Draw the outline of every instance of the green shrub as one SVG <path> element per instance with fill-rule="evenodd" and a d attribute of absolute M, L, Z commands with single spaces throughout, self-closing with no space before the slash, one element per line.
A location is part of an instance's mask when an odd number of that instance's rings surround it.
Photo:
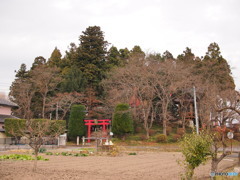
<path fill-rule="evenodd" d="M 76 140 L 77 136 L 81 136 L 85 135 L 86 129 L 86 127 L 84 123 L 85 111 L 85 107 L 82 105 L 73 105 L 71 108 L 69 121 L 68 128 L 68 137 L 72 140 Z"/>
<path fill-rule="evenodd" d="M 26 125 L 27 120 L 25 119 L 5 119 L 4 125 L 5 127 L 5 131 L 7 136 L 24 136 L 26 132 L 25 133 Z M 48 133 L 49 135 L 52 133 L 58 131 L 56 130 L 61 130 L 61 133 L 64 133 L 66 125 L 66 121 L 64 120 L 51 120 L 51 121 L 47 119 L 32 119 L 31 121 L 32 125 L 30 126 L 35 127 L 36 127 L 42 124 L 41 123 L 45 125 L 46 121 L 49 121 L 50 123 L 50 125 L 49 132 L 45 132 L 47 137 Z"/>
<path fill-rule="evenodd" d="M 159 134 L 155 136 L 156 142 L 163 143 L 167 142 L 167 136 L 163 134 Z"/>
<path fill-rule="evenodd" d="M 137 153 L 133 152 L 134 153 L 130 153 L 127 155 L 137 155 Z"/>
<path fill-rule="evenodd" d="M 22 129 L 24 129 L 26 125 L 26 120 L 24 119 L 5 119 L 4 125 L 5 129 L 5 132 L 7 136 L 22 136 L 23 134 Z"/>
<path fill-rule="evenodd" d="M 113 118 L 112 126 L 112 130 L 115 135 L 123 136 L 127 133 L 129 133 L 133 132 L 133 122 L 131 114 L 129 110 L 129 105 L 127 104 L 120 104 L 116 106 Z"/>
<path fill-rule="evenodd" d="M 184 163 L 186 172 L 185 173 L 186 179 L 192 179 L 194 173 L 194 169 L 200 165 L 201 164 L 207 161 L 207 160 L 211 155 L 211 146 L 213 141 L 211 136 L 202 131 L 199 135 L 194 132 L 193 134 L 185 134 L 180 144 L 181 151 L 183 154 L 185 158 Z"/>
<path fill-rule="evenodd" d="M 43 153 L 46 152 L 46 148 L 40 148 L 39 151 L 39 153 Z"/>
<path fill-rule="evenodd" d="M 66 128 L 66 121 L 64 120 L 51 120 L 50 123 L 51 123 L 50 128 L 50 133 L 53 132 L 55 132 L 57 130 L 61 130 L 61 134 L 63 134 L 65 132 Z"/>

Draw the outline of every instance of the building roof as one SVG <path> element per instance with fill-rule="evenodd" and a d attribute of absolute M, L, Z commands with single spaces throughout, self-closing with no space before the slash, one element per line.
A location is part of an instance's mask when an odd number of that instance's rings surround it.
<path fill-rule="evenodd" d="M 3 105 L 13 107 L 18 107 L 18 105 L 14 103 L 9 100 L 2 98 L 0 98 L 0 105 Z"/>
<path fill-rule="evenodd" d="M 19 119 L 17 117 L 10 115 L 1 115 L 0 113 L 0 123 L 4 123 L 5 119 L 10 118 Z"/>

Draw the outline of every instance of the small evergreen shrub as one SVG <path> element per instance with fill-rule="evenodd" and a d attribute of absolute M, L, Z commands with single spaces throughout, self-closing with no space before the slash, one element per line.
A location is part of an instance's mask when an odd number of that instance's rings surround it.
<path fill-rule="evenodd" d="M 167 136 L 163 134 L 159 134 L 155 136 L 156 142 L 161 143 L 163 143 L 167 142 Z"/>
<path fill-rule="evenodd" d="M 46 152 L 46 148 L 40 148 L 39 151 L 39 153 L 45 153 Z"/>
<path fill-rule="evenodd" d="M 128 104 L 118 104 L 115 109 L 115 110 L 112 123 L 112 130 L 115 135 L 120 136 L 125 136 L 126 133 L 132 133 L 133 131 L 133 122 L 131 114 L 129 110 L 129 108 L 130 108 Z"/>
<path fill-rule="evenodd" d="M 82 105 L 73 105 L 71 108 L 69 121 L 68 126 L 68 135 L 69 139 L 74 140 L 78 137 L 76 136 L 81 136 L 85 135 L 86 129 L 86 127 L 84 123 L 85 111 L 85 107 Z"/>

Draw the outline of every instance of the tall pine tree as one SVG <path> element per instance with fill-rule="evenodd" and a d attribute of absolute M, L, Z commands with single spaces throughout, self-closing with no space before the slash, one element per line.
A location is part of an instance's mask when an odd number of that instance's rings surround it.
<path fill-rule="evenodd" d="M 82 32 L 84 34 L 80 36 L 79 41 L 80 39 L 80 44 L 78 50 L 79 56 L 76 63 L 77 65 L 83 73 L 85 78 L 86 78 L 88 84 L 96 89 L 99 84 L 100 81 L 104 78 L 106 69 L 106 62 L 107 48 L 108 42 L 104 40 L 104 34 L 100 27 L 98 26 L 91 26 L 86 29 L 86 30 Z"/>
<path fill-rule="evenodd" d="M 60 67 L 61 65 L 61 57 L 62 57 L 61 53 L 59 49 L 58 50 L 56 46 L 51 55 L 51 56 L 48 60 L 48 62 L 49 66 L 53 67 L 54 66 Z"/>
<path fill-rule="evenodd" d="M 204 76 L 204 80 L 205 79 L 210 83 L 214 84 L 218 87 L 220 91 L 225 90 L 234 90 L 235 88 L 235 86 L 233 78 L 231 74 L 231 70 L 229 65 L 226 60 L 226 59 L 223 58 L 221 54 L 220 48 L 217 43 L 211 43 L 208 48 L 208 50 L 202 62 L 203 64 L 202 68 L 202 72 Z"/>

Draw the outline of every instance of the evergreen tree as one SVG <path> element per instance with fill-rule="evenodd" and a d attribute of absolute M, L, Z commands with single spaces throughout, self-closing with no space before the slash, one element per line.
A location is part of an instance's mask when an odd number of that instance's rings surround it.
<path fill-rule="evenodd" d="M 120 54 L 118 50 L 115 46 L 113 46 L 109 49 L 108 54 L 108 58 L 106 59 L 108 59 L 107 63 L 109 68 L 111 69 L 111 67 L 121 66 L 123 65 L 123 61 L 120 56 Z"/>
<path fill-rule="evenodd" d="M 39 56 L 35 58 L 33 63 L 31 69 L 32 70 L 37 67 L 37 66 L 46 64 L 46 59 L 44 57 L 40 56 Z"/>
<path fill-rule="evenodd" d="M 133 122 L 132 117 L 129 110 L 129 105 L 127 104 L 118 104 L 115 109 L 115 110 L 113 118 L 112 127 L 113 133 L 119 136 L 123 136 L 127 133 L 129 133 L 133 132 Z"/>
<path fill-rule="evenodd" d="M 121 59 L 125 60 L 129 58 L 130 54 L 130 51 L 126 48 L 124 49 L 120 49 L 119 51 Z"/>
<path fill-rule="evenodd" d="M 59 49 L 58 50 L 56 46 L 52 53 L 50 59 L 49 57 L 48 62 L 49 66 L 53 67 L 54 66 L 60 67 L 61 63 L 61 57 L 62 57 L 61 53 Z"/>
<path fill-rule="evenodd" d="M 28 75 L 29 72 L 27 70 L 26 64 L 22 63 L 24 64 L 21 64 L 20 69 L 17 71 L 15 70 L 16 75 L 14 76 L 19 79 L 23 79 L 29 77 L 29 73 Z"/>
<path fill-rule="evenodd" d="M 105 74 L 106 68 L 106 62 L 107 48 L 108 42 L 104 40 L 104 34 L 101 30 L 99 26 L 91 26 L 86 29 L 86 30 L 82 32 L 84 34 L 79 37 L 80 43 L 80 45 L 78 49 L 78 54 L 77 65 L 83 73 L 89 85 L 92 86 L 96 87 L 103 78 Z"/>
<path fill-rule="evenodd" d="M 182 52 L 184 53 L 180 55 L 178 55 L 177 59 L 185 63 L 194 63 L 195 56 L 192 52 L 190 48 L 186 47 L 186 50 Z"/>
<path fill-rule="evenodd" d="M 213 42 L 215 43 L 211 43 L 208 48 L 208 52 L 206 52 L 206 55 L 204 59 L 206 60 L 207 59 L 217 59 L 222 58 L 220 50 L 220 48 L 217 43 Z"/>
<path fill-rule="evenodd" d="M 23 118 L 29 119 L 32 118 L 32 99 L 35 93 L 35 89 L 32 81 L 31 80 L 31 76 L 29 72 L 28 70 L 27 72 L 26 66 L 25 64 L 21 64 L 20 70 L 16 71 L 15 79 L 12 83 L 10 88 L 10 92 L 9 95 L 11 100 L 17 104 L 18 104 L 19 108 L 13 110 L 14 115 L 18 117 Z"/>
<path fill-rule="evenodd" d="M 163 53 L 163 56 L 162 56 L 164 60 L 173 60 L 174 58 L 172 54 L 167 50 Z"/>
<path fill-rule="evenodd" d="M 164 59 L 160 53 L 153 53 L 149 54 L 147 58 L 153 60 L 160 61 L 164 61 Z"/>
<path fill-rule="evenodd" d="M 142 50 L 140 46 L 137 45 L 136 44 L 130 52 L 131 57 L 132 56 L 136 55 L 140 55 L 145 56 L 145 54 Z"/>
<path fill-rule="evenodd" d="M 63 70 L 62 69 L 63 73 L 65 68 L 66 69 L 68 70 L 72 65 L 73 67 L 73 65 L 78 67 L 79 68 L 77 65 L 78 59 L 79 57 L 78 48 L 75 43 L 70 43 L 70 47 L 68 51 L 65 52 L 66 54 L 62 60 L 61 63 L 61 67 Z"/>
<path fill-rule="evenodd" d="M 71 108 L 69 121 L 68 126 L 68 136 L 71 140 L 75 140 L 77 136 L 81 136 L 85 135 L 86 129 L 84 122 L 85 114 L 85 107 L 82 105 L 73 105 Z"/>
<path fill-rule="evenodd" d="M 201 70 L 204 77 L 203 79 L 207 81 L 207 83 L 212 83 L 216 85 L 220 90 L 225 90 L 229 89 L 234 90 L 235 88 L 235 86 L 233 78 L 231 75 L 231 70 L 229 65 L 226 60 L 222 57 L 220 50 L 220 48 L 217 43 L 211 43 L 208 48 L 208 51 L 205 56 L 202 62 L 202 65 Z"/>
<path fill-rule="evenodd" d="M 64 79 L 61 84 L 61 91 L 64 92 L 82 92 L 85 88 L 86 84 L 86 80 L 83 76 L 83 74 L 80 69 L 75 66 L 72 66 L 63 77 Z"/>

